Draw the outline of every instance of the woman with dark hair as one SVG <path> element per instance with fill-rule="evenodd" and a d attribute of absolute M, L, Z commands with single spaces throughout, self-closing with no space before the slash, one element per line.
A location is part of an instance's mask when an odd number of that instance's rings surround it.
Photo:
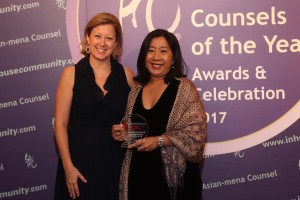
<path fill-rule="evenodd" d="M 58 86 L 56 96 L 55 119 L 55 137 L 60 156 L 58 164 L 54 200 L 78 199 L 85 200 L 118 200 L 118 185 L 121 166 L 124 154 L 119 147 L 119 143 L 112 139 L 111 135 L 111 128 L 113 124 L 120 122 L 125 112 L 127 100 L 130 88 L 133 84 L 133 72 L 128 68 L 122 66 L 118 61 L 121 51 L 123 39 L 121 26 L 117 18 L 113 15 L 109 13 L 99 13 L 90 19 L 85 28 L 81 54 L 85 55 L 76 65 L 67 67 L 63 71 Z"/>
<path fill-rule="evenodd" d="M 120 181 L 120 200 L 168 200 L 172 199 L 181 200 L 200 200 L 202 193 L 202 183 L 199 168 L 199 162 L 202 161 L 207 132 L 207 122 L 205 110 L 201 99 L 195 86 L 190 80 L 186 78 L 186 66 L 182 56 L 179 44 L 177 38 L 171 33 L 162 29 L 158 29 L 149 33 L 143 41 L 139 54 L 137 63 L 138 73 L 134 80 L 140 83 L 130 91 L 125 117 L 131 114 L 137 114 L 142 116 L 147 120 L 149 127 L 149 132 L 146 138 L 136 140 L 133 144 L 129 145 L 123 163 Z M 124 130 L 124 126 L 115 124 L 112 129 L 112 135 L 115 140 L 119 141 L 123 141 L 123 137 L 119 132 Z"/>

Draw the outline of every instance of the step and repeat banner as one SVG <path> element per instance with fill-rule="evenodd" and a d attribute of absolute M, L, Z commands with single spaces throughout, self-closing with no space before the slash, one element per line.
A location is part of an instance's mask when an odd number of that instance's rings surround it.
<path fill-rule="evenodd" d="M 183 55 L 188 66 L 188 76 L 196 85 L 205 105 L 209 122 L 208 140 L 202 165 L 203 200 L 230 199 L 255 199 L 300 200 L 300 91 L 300 25 L 300 4 L 298 0 L 267 0 L 263 1 L 211 0 L 192 1 L 182 0 L 125 0 L 115 1 L 92 0 L 0 0 L 0 178 L 0 199 L 52 200 L 58 155 L 53 132 L 55 92 L 60 75 L 64 67 L 75 63 L 83 57 L 79 52 L 84 26 L 91 17 L 99 12 L 111 12 L 119 18 L 124 32 L 124 46 L 121 62 L 136 71 L 136 61 L 140 46 L 147 33 L 157 28 L 164 28 L 175 34 L 180 43 Z"/>

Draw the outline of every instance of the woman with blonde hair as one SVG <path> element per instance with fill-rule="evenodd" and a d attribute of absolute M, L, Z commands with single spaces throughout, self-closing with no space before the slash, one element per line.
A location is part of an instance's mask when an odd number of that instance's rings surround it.
<path fill-rule="evenodd" d="M 84 56 L 76 65 L 67 67 L 63 71 L 58 86 L 56 96 L 55 119 L 55 137 L 60 156 L 58 165 L 54 199 L 59 200 L 75 199 L 90 200 L 118 200 L 118 186 L 121 163 L 123 156 L 119 143 L 113 140 L 111 136 L 111 128 L 113 124 L 120 122 L 123 116 L 125 111 L 128 94 L 133 83 L 132 77 L 134 76 L 133 72 L 128 68 L 124 67 L 117 61 L 121 53 L 122 43 L 122 31 L 121 26 L 117 18 L 113 15 L 109 13 L 99 13 L 92 18 L 87 24 L 84 31 L 84 40 L 82 46 L 82 53 Z"/>

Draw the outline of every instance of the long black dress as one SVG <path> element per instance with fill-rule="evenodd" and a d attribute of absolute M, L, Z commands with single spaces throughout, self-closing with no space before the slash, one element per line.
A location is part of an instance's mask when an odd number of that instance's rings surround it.
<path fill-rule="evenodd" d="M 87 184 L 78 179 L 80 194 L 79 200 L 118 200 L 118 192 L 120 169 L 124 153 L 120 147 L 120 143 L 113 140 L 111 133 L 111 126 L 120 122 L 125 112 L 128 95 L 130 88 L 127 82 L 123 67 L 116 60 L 111 60 L 112 65 L 111 72 L 104 86 L 108 93 L 104 96 L 102 91 L 95 82 L 94 72 L 89 62 L 89 57 L 85 57 L 75 65 L 75 82 L 73 90 L 73 97 L 70 116 L 70 121 L 68 131 L 70 154 L 74 165 L 82 174 L 87 180 Z M 71 199 L 67 190 L 64 172 L 62 165 L 61 159 L 59 159 L 55 189 L 55 200 L 62 200 Z"/>
<path fill-rule="evenodd" d="M 163 175 L 163 166 L 160 149 L 158 148 L 150 152 L 139 152 L 133 149 L 129 173 L 128 192 L 128 200 L 171 200 L 169 189 Z M 142 89 L 138 95 L 132 112 L 134 114 L 141 114 L 147 121 L 150 129 L 148 136 L 157 136 L 166 132 L 166 128 L 169 116 L 175 100 L 179 84 L 179 81 L 175 79 L 171 81 L 157 103 L 150 109 L 145 109 L 142 102 Z M 177 193 L 176 200 L 200 200 L 202 192 L 202 182 L 198 164 L 187 162 L 186 169 L 183 180 L 183 184 L 180 191 Z"/>

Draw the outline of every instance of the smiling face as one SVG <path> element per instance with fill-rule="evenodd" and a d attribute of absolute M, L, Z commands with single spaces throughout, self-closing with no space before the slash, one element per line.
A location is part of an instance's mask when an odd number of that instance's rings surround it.
<path fill-rule="evenodd" d="M 86 36 L 87 41 L 89 45 L 91 58 L 92 57 L 101 61 L 109 61 L 110 57 L 112 54 L 117 44 L 116 37 L 115 29 L 114 29 L 113 25 L 109 24 L 104 24 L 106 25 L 99 25 L 93 28 L 91 32 L 90 36 Z"/>
<path fill-rule="evenodd" d="M 161 37 L 156 37 L 151 40 L 149 48 L 146 57 L 145 61 L 146 67 L 151 75 L 151 79 L 163 79 L 170 70 L 173 63 L 173 54 L 171 49 L 167 41 L 164 37 L 160 36 Z"/>

